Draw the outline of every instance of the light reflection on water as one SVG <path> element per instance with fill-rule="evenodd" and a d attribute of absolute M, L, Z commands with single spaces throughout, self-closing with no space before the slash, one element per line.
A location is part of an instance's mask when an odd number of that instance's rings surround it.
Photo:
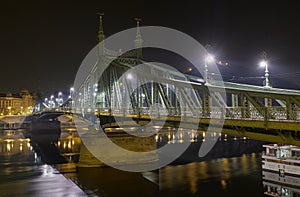
<path fill-rule="evenodd" d="M 37 196 L 86 196 L 80 188 L 68 180 L 54 168 L 51 165 L 45 164 L 42 158 L 47 156 L 37 148 L 31 139 L 24 137 L 25 130 L 0 130 L 0 196 L 22 196 L 26 197 Z M 45 144 L 46 148 L 49 145 Z M 48 142 L 50 146 L 52 144 Z"/>
<path fill-rule="evenodd" d="M 249 196 L 263 196 L 263 188 L 261 182 L 261 155 L 259 152 L 261 143 L 257 143 L 247 139 L 217 134 L 198 131 L 191 131 L 187 132 L 181 131 L 176 132 L 168 130 L 155 135 L 155 140 L 159 146 L 164 144 L 181 143 L 183 139 L 187 139 L 185 135 L 187 134 L 192 143 L 192 147 L 179 163 L 177 162 L 160 169 L 155 176 L 158 176 L 158 185 L 149 186 L 146 180 L 140 179 L 138 174 L 134 173 L 124 172 L 109 168 L 99 169 L 84 168 L 75 173 L 66 175 L 83 188 L 84 190 L 93 194 L 102 196 L 104 193 L 109 196 L 121 195 L 133 195 L 134 191 L 139 192 L 140 195 L 149 196 L 205 196 L 213 194 L 225 196 L 237 196 L 234 194 L 247 196 L 244 191 L 248 192 Z M 195 162 L 181 163 L 190 158 L 190 154 L 196 155 L 201 144 L 205 142 L 204 138 L 208 135 L 212 135 L 213 139 L 218 141 L 215 148 L 209 158 Z M 79 150 L 77 144 L 72 144 L 78 148 L 72 149 L 68 145 L 73 138 L 69 137 L 59 141 L 58 146 L 61 153 L 69 153 L 73 150 Z M 131 188 L 130 184 L 124 184 L 124 182 L 131 182 L 134 188 Z M 116 190 L 114 185 L 124 185 Z M 248 153 L 255 150 L 257 148 L 256 153 Z M 241 154 L 244 150 L 247 154 Z M 222 157 L 223 152 L 226 157 Z"/>
<path fill-rule="evenodd" d="M 228 188 L 228 184 L 232 184 L 229 182 L 236 177 L 241 177 L 256 174 L 260 169 L 258 165 L 260 161 L 260 154 L 253 153 L 251 154 L 245 154 L 239 157 L 227 158 L 220 158 L 214 159 L 207 161 L 198 162 L 194 162 L 182 165 L 170 165 L 160 169 L 159 178 L 159 185 L 161 190 L 176 191 L 184 191 L 191 194 L 195 194 L 201 191 L 201 187 L 198 188 L 199 183 L 204 182 L 216 182 L 221 185 L 222 189 L 225 190 Z"/>
<path fill-rule="evenodd" d="M 102 169 L 90 168 L 76 169 L 75 165 L 78 161 L 79 157 L 81 141 L 75 129 L 71 129 L 62 131 L 57 141 L 49 142 L 49 146 L 54 145 L 59 155 L 65 158 L 65 162 L 72 165 L 56 165 L 58 169 L 64 172 L 64 176 L 69 178 L 92 196 L 133 196 L 137 192 L 141 196 L 205 196 L 209 195 L 232 196 L 263 196 L 267 189 L 274 193 L 278 188 L 282 188 L 281 193 L 287 188 L 278 183 L 274 187 L 274 183 L 263 182 L 261 174 L 261 155 L 259 149 L 260 143 L 242 138 L 198 131 L 191 131 L 185 132 L 181 130 L 176 133 L 172 131 L 168 130 L 155 136 L 155 140 L 158 145 L 177 143 L 181 143 L 188 134 L 188 139 L 192 141 L 192 145 L 182 160 L 162 168 L 158 171 L 151 174 L 152 178 L 146 179 L 140 174 L 136 173 L 123 172 L 110 168 L 100 168 Z M 26 181 L 28 177 L 38 175 L 42 177 L 51 177 L 55 175 L 53 169 L 46 167 L 49 165 L 43 165 L 43 157 L 47 154 L 51 155 L 53 151 L 48 153 L 40 152 L 33 147 L 29 139 L 24 138 L 20 132 L 11 132 L 0 136 L 0 174 L 2 183 L 10 179 L 21 179 Z M 205 143 L 205 137 L 210 134 L 214 139 L 218 141 L 209 157 L 198 161 L 192 161 L 186 159 L 195 159 L 188 154 L 196 155 L 201 143 Z M 154 176 L 158 176 L 158 186 L 148 180 L 156 180 Z M 22 173 L 27 172 L 26 176 L 21 177 L 16 176 L 16 172 Z M 36 172 L 33 170 L 35 165 L 39 167 Z M 240 154 L 244 152 L 247 154 Z"/>

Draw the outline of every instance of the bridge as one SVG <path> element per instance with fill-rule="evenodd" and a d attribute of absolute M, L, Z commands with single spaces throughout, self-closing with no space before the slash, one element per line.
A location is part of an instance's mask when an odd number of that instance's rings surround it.
<path fill-rule="evenodd" d="M 100 16 L 100 26 L 98 35 L 99 41 L 97 56 L 83 76 L 74 85 L 75 90 L 71 96 L 72 112 L 77 116 L 85 118 L 94 123 L 99 119 L 102 128 L 142 126 L 149 126 L 154 127 L 158 125 L 165 127 L 173 127 L 196 128 L 205 131 L 209 128 L 216 129 L 222 128 L 222 132 L 235 136 L 244 136 L 254 139 L 289 144 L 300 145 L 300 91 L 270 87 L 268 80 L 268 70 L 266 74 L 266 86 L 259 86 L 227 82 L 217 79 L 208 77 L 207 67 L 205 63 L 204 78 L 181 73 L 175 69 L 143 60 L 142 51 L 142 38 L 138 20 L 135 43 L 136 49 L 122 54 L 106 48 L 104 44 L 104 34 L 102 22 L 102 16 Z"/>
<path fill-rule="evenodd" d="M 136 49 L 123 54 L 107 49 L 104 45 L 104 33 L 102 23 L 102 18 L 100 18 L 98 56 L 88 72 L 75 87 L 75 91 L 72 96 L 73 108 L 74 113 L 80 116 L 84 116 L 95 113 L 100 120 L 100 124 L 105 128 L 116 127 L 126 127 L 133 126 L 132 120 L 139 125 L 155 126 L 156 124 L 175 127 L 179 125 L 186 127 L 193 125 L 200 129 L 206 130 L 210 126 L 217 128 L 222 127 L 224 132 L 236 136 L 245 136 L 254 139 L 270 141 L 300 145 L 300 91 L 270 87 L 268 83 L 264 86 L 259 86 L 227 82 L 207 77 L 207 71 L 203 78 L 180 73 L 177 69 L 172 70 L 161 65 L 145 61 L 142 57 L 142 39 L 138 20 L 135 44 Z M 110 64 L 104 71 L 103 68 L 105 64 Z M 266 73 L 266 81 L 268 82 L 268 73 Z"/>

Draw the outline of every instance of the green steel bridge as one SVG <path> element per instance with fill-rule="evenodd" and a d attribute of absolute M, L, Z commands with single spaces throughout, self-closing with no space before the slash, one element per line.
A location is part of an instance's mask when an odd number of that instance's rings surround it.
<path fill-rule="evenodd" d="M 75 114 L 86 117 L 90 114 L 96 114 L 100 121 L 101 126 L 105 128 L 139 126 L 154 126 L 163 124 L 164 127 L 196 127 L 204 131 L 209 128 L 222 128 L 222 132 L 235 136 L 244 136 L 254 139 L 289 144 L 300 145 L 300 90 L 281 89 L 268 86 L 259 86 L 227 82 L 218 79 L 197 77 L 181 73 L 175 69 L 173 70 L 160 65 L 142 60 L 142 44 L 141 35 L 138 25 L 135 43 L 136 49 L 123 54 L 107 49 L 104 45 L 104 34 L 102 24 L 102 17 L 100 16 L 99 44 L 97 57 L 82 77 L 74 84 L 75 90 L 72 96 L 72 109 Z"/>

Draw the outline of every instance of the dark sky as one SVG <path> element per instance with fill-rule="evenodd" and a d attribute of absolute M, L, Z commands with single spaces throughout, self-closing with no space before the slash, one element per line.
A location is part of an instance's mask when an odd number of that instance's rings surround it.
<path fill-rule="evenodd" d="M 261 52 L 266 50 L 270 63 L 270 75 L 276 87 L 295 88 L 300 89 L 298 83 L 300 75 L 299 59 L 300 29 L 300 16 L 299 7 L 292 1 L 224 1 L 220 0 L 208 1 L 129 1 L 79 1 L 62 0 L 58 1 L 11 1 L 1 2 L 0 9 L 0 41 L 1 63 L 0 92 L 17 92 L 24 87 L 32 91 L 40 90 L 45 95 L 56 91 L 66 91 L 72 86 L 77 70 L 85 56 L 97 43 L 98 19 L 97 12 L 104 12 L 104 26 L 106 36 L 135 26 L 134 17 L 142 17 L 142 25 L 153 25 L 174 28 L 190 35 L 204 45 L 209 43 L 218 59 L 228 60 L 231 66 L 221 69 L 225 77 L 237 76 L 235 82 L 251 83 L 262 79 L 251 78 L 263 76 L 265 70 L 258 67 Z"/>

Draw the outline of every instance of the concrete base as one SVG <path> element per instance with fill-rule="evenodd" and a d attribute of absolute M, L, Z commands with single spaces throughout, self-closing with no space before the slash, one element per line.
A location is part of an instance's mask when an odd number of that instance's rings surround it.
<path fill-rule="evenodd" d="M 137 137 L 129 134 L 123 131 L 112 131 L 104 134 L 108 137 L 104 137 L 97 132 L 101 132 L 94 129 L 96 128 L 90 127 L 88 131 L 83 135 L 81 136 L 82 142 L 79 161 L 76 167 L 101 167 L 108 166 L 97 158 L 103 158 L 107 162 L 114 167 L 120 166 L 121 168 L 125 166 L 144 166 L 151 165 L 158 161 L 158 156 L 155 152 L 156 148 L 156 142 L 153 134 L 151 137 Z M 112 146 L 112 142 L 117 149 Z"/>

